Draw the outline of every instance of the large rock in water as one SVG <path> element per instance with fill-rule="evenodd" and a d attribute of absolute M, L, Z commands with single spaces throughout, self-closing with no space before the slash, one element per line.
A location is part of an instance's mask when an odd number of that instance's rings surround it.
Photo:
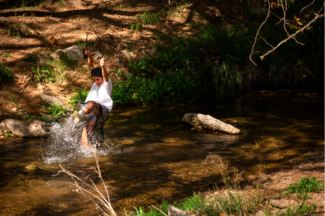
<path fill-rule="evenodd" d="M 0 123 L 0 127 L 5 128 L 9 130 L 14 134 L 21 137 L 40 137 L 45 136 L 49 134 L 44 128 L 46 128 L 46 123 L 38 120 L 32 119 L 25 122 L 13 119 L 6 119 Z"/>
<path fill-rule="evenodd" d="M 240 132 L 240 130 L 233 126 L 229 124 L 223 122 L 209 115 L 198 114 L 194 113 L 189 113 L 185 114 L 182 120 L 192 125 L 197 128 L 205 128 L 211 130 L 216 130 L 232 134 L 239 134 Z"/>
<path fill-rule="evenodd" d="M 64 55 L 65 54 L 67 54 L 69 58 L 69 59 L 74 60 L 84 60 L 83 49 L 77 45 L 74 45 L 67 48 L 60 50 L 62 49 L 57 50 L 53 53 L 51 55 L 52 58 L 57 60 L 61 59 Z"/>

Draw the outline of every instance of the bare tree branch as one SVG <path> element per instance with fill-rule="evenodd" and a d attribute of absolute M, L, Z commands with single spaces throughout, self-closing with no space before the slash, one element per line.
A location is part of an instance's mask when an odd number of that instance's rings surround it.
<path fill-rule="evenodd" d="M 324 17 L 324 14 L 318 15 L 320 14 L 316 14 L 315 18 L 312 20 L 302 28 L 295 33 L 291 35 L 287 36 L 289 37 L 287 38 L 282 41 L 275 47 L 274 48 L 263 55 L 259 57 L 262 61 L 263 60 L 265 56 L 266 56 L 275 50 L 281 45 L 286 42 L 290 39 L 293 39 L 297 34 L 301 32 L 306 28 L 309 26 L 318 19 Z"/>
<path fill-rule="evenodd" d="M 251 52 L 249 56 L 250 61 L 256 66 L 258 65 L 252 60 L 252 56 L 254 49 L 257 39 L 259 33 L 263 25 L 265 24 L 269 17 L 270 13 L 270 0 L 268 0 L 268 12 L 266 17 L 264 21 L 260 26 L 256 34 L 255 39 Z"/>
<path fill-rule="evenodd" d="M 313 3 L 314 5 L 315 0 L 312 0 L 314 1 L 310 4 L 301 9 L 300 13 L 305 9 L 312 5 Z"/>
<path fill-rule="evenodd" d="M 283 21 L 283 25 L 284 29 L 287 34 L 287 36 L 290 36 L 290 34 L 286 28 L 286 18 L 287 4 L 287 0 L 284 0 L 284 1 L 281 6 L 283 11 L 283 19 L 282 17 Z M 305 45 L 300 42 L 298 41 L 297 40 L 294 36 L 293 40 L 294 38 L 295 42 L 301 45 Z"/>
<path fill-rule="evenodd" d="M 264 42 L 272 48 L 275 48 L 270 44 L 262 37 L 260 37 Z"/>

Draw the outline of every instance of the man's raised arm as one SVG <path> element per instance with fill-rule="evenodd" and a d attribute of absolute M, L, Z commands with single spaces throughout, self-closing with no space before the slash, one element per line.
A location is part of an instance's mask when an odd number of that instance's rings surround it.
<path fill-rule="evenodd" d="M 91 72 L 94 67 L 93 66 L 93 59 L 91 54 L 89 50 L 86 50 L 85 53 L 88 57 L 88 63 L 89 71 Z"/>

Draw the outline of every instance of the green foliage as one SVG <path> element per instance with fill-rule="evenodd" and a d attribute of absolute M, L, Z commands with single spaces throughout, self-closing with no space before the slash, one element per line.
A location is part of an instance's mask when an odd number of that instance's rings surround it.
<path fill-rule="evenodd" d="M 38 82 L 43 82 L 47 83 L 51 82 L 55 82 L 55 75 L 53 71 L 53 66 L 47 64 L 43 64 L 38 68 L 32 66 L 31 70 L 32 69 L 34 76 L 34 80 L 36 80 Z"/>
<path fill-rule="evenodd" d="M 65 68 L 63 69 L 71 68 L 69 69 L 74 69 L 77 65 L 77 60 L 71 60 L 68 55 L 69 54 L 65 54 L 59 61 L 58 59 L 58 64 L 59 66 Z"/>
<path fill-rule="evenodd" d="M 2 63 L 0 65 L 0 84 L 1 86 L 4 82 L 7 83 L 11 83 L 13 80 L 13 73 L 11 69 L 7 67 Z"/>
<path fill-rule="evenodd" d="M 5 136 L 9 137 L 11 135 L 11 131 L 9 130 L 5 130 L 4 133 Z"/>
<path fill-rule="evenodd" d="M 8 57 L 12 57 L 10 53 L 5 51 L 4 46 L 3 48 L 2 57 L 4 58 Z"/>
<path fill-rule="evenodd" d="M 48 111 L 52 117 L 53 116 L 60 118 L 64 116 L 63 115 L 66 111 L 67 113 L 66 107 L 62 107 L 62 106 L 56 103 L 57 104 L 51 104 L 47 106 L 42 106 L 43 109 Z"/>
<path fill-rule="evenodd" d="M 26 62 L 30 63 L 34 65 L 37 63 L 38 59 L 38 53 L 36 52 L 32 52 L 34 53 L 30 53 L 26 54 L 23 60 Z"/>
<path fill-rule="evenodd" d="M 82 48 L 86 47 L 86 41 L 81 39 L 79 39 L 75 44 Z M 87 43 L 87 47 L 92 46 L 94 45 L 94 41 L 90 40 L 88 40 Z"/>
<path fill-rule="evenodd" d="M 204 202 L 202 197 L 200 193 L 197 193 L 190 197 L 187 197 L 180 201 L 176 201 L 172 203 L 170 203 L 167 201 L 163 202 L 159 207 L 161 210 L 167 214 L 167 208 L 169 204 L 170 204 L 182 210 L 189 210 L 191 211 L 199 209 L 204 207 Z M 144 212 L 142 207 L 136 208 L 135 206 L 136 216 L 164 216 L 162 213 L 154 208 L 150 207 L 150 211 L 146 212 Z M 124 212 L 125 215 L 135 215 L 131 213 L 133 212 L 126 213 L 128 212 Z"/>
<path fill-rule="evenodd" d="M 58 3 L 58 7 L 60 8 L 65 6 L 65 5 L 62 0 L 60 0 Z"/>
<path fill-rule="evenodd" d="M 52 122 L 50 118 L 46 117 L 39 116 L 35 117 L 33 117 L 30 115 L 27 117 L 23 118 L 22 116 L 16 115 L 13 117 L 17 120 L 23 121 L 27 121 L 31 119 L 36 119 L 40 121 L 42 121 L 48 123 Z"/>
<path fill-rule="evenodd" d="M 281 215 L 288 216 L 297 216 L 297 215 L 301 216 L 306 215 L 306 214 L 311 212 L 315 212 L 315 211 L 317 207 L 312 203 L 306 204 L 308 203 L 303 203 L 301 204 L 296 206 L 292 206 L 286 209 L 286 212 L 283 214 Z"/>
<path fill-rule="evenodd" d="M 180 70 L 176 69 L 176 71 L 168 71 L 165 73 L 157 73 L 150 79 L 146 78 L 146 74 L 142 74 L 138 76 L 132 76 L 128 74 L 128 81 L 120 81 L 117 86 L 113 88 L 112 98 L 114 102 L 122 105 L 127 104 L 148 104 L 152 103 L 157 104 L 165 104 L 185 102 L 195 102 L 199 97 L 199 95 L 194 93 L 193 89 L 197 88 L 198 83 L 191 77 L 187 77 L 186 70 Z"/>
<path fill-rule="evenodd" d="M 206 26 L 202 28 L 202 33 L 195 38 L 173 38 L 166 44 L 157 47 L 158 55 L 151 57 L 146 57 L 140 60 L 128 63 L 128 67 L 134 71 L 133 76 L 129 75 L 128 80 L 119 82 L 117 86 L 113 88 L 112 96 L 115 102 L 122 104 L 147 104 L 152 103 L 156 104 L 185 103 L 192 103 L 198 101 L 209 101 L 223 98 L 234 95 L 242 90 L 241 75 L 236 66 L 239 65 L 246 65 L 248 61 L 247 57 L 250 50 L 248 39 L 241 31 L 235 30 L 230 30 L 222 27 L 218 28 Z"/>
<path fill-rule="evenodd" d="M 53 61 L 54 69 L 56 73 L 55 74 L 55 80 L 60 83 L 61 83 L 65 80 L 68 80 L 68 76 L 66 72 L 67 69 L 75 69 L 77 65 L 77 60 L 73 60 L 69 59 L 68 55 L 64 55 L 60 60 L 57 60 Z"/>
<path fill-rule="evenodd" d="M 301 178 L 301 181 L 295 183 L 290 185 L 283 193 L 284 194 L 294 193 L 298 193 L 303 195 L 313 191 L 324 189 L 324 183 L 323 185 L 320 181 L 316 181 L 316 178 L 314 177 L 310 179 L 308 178 Z"/>
<path fill-rule="evenodd" d="M 131 24 L 130 29 L 133 30 L 141 30 L 142 29 L 142 25 L 140 24 Z"/>
<path fill-rule="evenodd" d="M 155 25 L 160 23 L 160 18 L 161 14 L 159 13 L 143 12 L 145 13 L 143 13 L 136 18 L 144 23 L 144 25 Z"/>
<path fill-rule="evenodd" d="M 84 89 L 80 89 L 80 90 L 73 89 L 72 91 L 76 92 L 78 94 L 73 95 L 72 99 L 68 102 L 73 106 L 75 106 L 79 103 L 77 102 L 83 102 L 81 103 L 85 102 L 86 99 L 88 94 L 88 90 Z"/>

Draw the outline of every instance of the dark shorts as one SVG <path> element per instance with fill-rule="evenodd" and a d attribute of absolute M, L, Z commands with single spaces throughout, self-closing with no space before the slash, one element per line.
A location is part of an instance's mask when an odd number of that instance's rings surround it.
<path fill-rule="evenodd" d="M 108 120 L 110 112 L 109 111 L 106 107 L 100 104 L 99 105 L 98 116 L 96 117 L 93 113 L 93 112 L 85 116 L 86 118 L 85 125 L 83 125 L 82 130 L 85 126 L 86 127 L 88 136 L 87 135 L 89 143 L 93 145 L 94 146 L 99 147 L 103 144 L 104 140 L 104 125 L 107 120 Z M 80 103 L 81 109 L 85 109 L 91 101 L 84 103 Z M 90 137 L 88 131 L 90 126 L 93 127 L 93 132 Z M 94 124 L 96 125 L 88 125 L 91 120 L 96 123 Z"/>

